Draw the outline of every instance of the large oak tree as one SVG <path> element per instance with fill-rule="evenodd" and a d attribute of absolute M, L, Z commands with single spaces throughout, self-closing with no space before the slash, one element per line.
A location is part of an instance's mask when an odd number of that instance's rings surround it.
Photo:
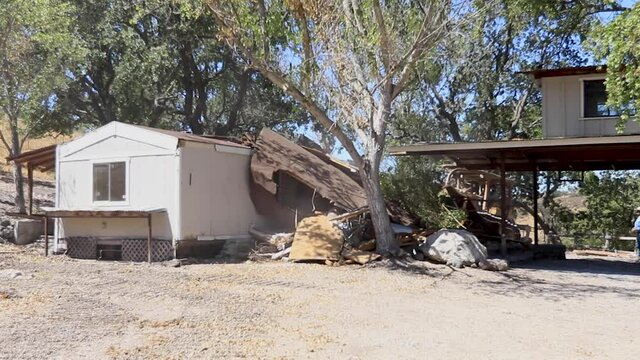
<path fill-rule="evenodd" d="M 311 116 L 337 139 L 359 169 L 362 183 L 366 193 L 376 236 L 378 251 L 395 255 L 397 247 L 390 225 L 380 184 L 380 167 L 384 152 L 389 124 L 396 110 L 396 100 L 413 81 L 418 64 L 428 59 L 430 54 L 453 28 L 453 20 L 460 20 L 467 7 L 465 3 L 442 0 L 418 1 L 389 1 L 377 0 L 355 1 L 319 0 L 303 1 L 291 0 L 273 1 L 211 0 L 206 3 L 219 29 L 219 36 L 247 60 L 246 67 L 258 71 L 299 103 Z"/>

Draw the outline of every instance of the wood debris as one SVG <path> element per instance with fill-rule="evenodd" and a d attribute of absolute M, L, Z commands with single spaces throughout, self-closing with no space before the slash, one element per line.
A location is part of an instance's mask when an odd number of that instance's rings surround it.
<path fill-rule="evenodd" d="M 353 261 L 354 262 L 363 265 L 372 261 L 380 259 L 381 257 L 380 255 L 369 251 L 358 250 L 354 249 L 344 249 L 341 254 L 344 259 Z"/>
<path fill-rule="evenodd" d="M 294 261 L 307 260 L 316 260 L 321 261 L 326 260 L 337 261 L 339 260 L 344 241 L 344 237 L 342 231 L 324 215 L 306 217 L 299 224 L 293 237 L 293 241 L 289 258 Z"/>

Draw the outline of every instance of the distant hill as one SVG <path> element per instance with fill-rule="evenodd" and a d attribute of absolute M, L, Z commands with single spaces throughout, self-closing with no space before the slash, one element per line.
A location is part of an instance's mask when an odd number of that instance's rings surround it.
<path fill-rule="evenodd" d="M 60 144 L 71 140 L 77 135 L 71 136 L 52 135 L 47 136 L 35 139 L 29 139 L 24 143 L 23 152 L 25 152 L 54 144 Z M 12 168 L 11 164 L 7 164 L 6 159 L 8 156 L 8 152 L 4 144 L 0 144 L 0 156 L 2 160 L 0 163 L 0 171 L 5 172 L 11 172 Z M 34 178 L 50 181 L 53 180 L 53 173 L 42 173 L 38 171 L 34 171 Z M 10 134 L 8 126 L 4 121 L 0 125 L 0 129 L 8 142 L 10 140 Z"/>
<path fill-rule="evenodd" d="M 555 197 L 555 201 L 560 205 L 566 208 L 573 213 L 576 213 L 587 210 L 586 201 L 586 196 L 575 193 L 568 193 Z"/>

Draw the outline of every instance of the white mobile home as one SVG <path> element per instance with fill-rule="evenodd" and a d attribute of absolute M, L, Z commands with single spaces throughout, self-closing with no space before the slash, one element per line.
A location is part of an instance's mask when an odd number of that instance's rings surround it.
<path fill-rule="evenodd" d="M 56 208 L 48 211 L 49 216 L 56 219 L 56 246 L 61 239 L 66 241 L 70 255 L 85 258 L 93 258 L 113 252 L 125 260 L 146 260 L 148 235 L 151 229 L 153 258 L 159 260 L 173 257 L 182 246 L 226 239 L 246 239 L 250 225 L 262 223 L 250 198 L 249 171 L 251 149 L 242 145 L 219 139 L 114 122 L 56 148 Z"/>

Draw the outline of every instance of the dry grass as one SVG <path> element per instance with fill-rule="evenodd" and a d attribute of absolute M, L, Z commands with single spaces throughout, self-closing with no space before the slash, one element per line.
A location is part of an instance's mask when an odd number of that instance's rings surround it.
<path fill-rule="evenodd" d="M 25 152 L 55 144 L 60 144 L 71 140 L 78 136 L 78 133 L 71 136 L 66 136 L 54 134 L 48 134 L 50 135 L 35 139 L 26 139 L 23 149 L 23 152 Z M 38 179 L 51 181 L 54 177 L 53 172 L 45 173 L 34 171 L 34 177 Z M 2 121 L 0 124 L 0 130 L 7 140 L 9 140 L 9 128 L 6 122 Z M 0 144 L 0 157 L 5 160 L 9 154 L 8 149 L 2 144 Z M 4 161 L 0 163 L 0 170 L 9 172 L 12 171 L 12 166 Z"/>

